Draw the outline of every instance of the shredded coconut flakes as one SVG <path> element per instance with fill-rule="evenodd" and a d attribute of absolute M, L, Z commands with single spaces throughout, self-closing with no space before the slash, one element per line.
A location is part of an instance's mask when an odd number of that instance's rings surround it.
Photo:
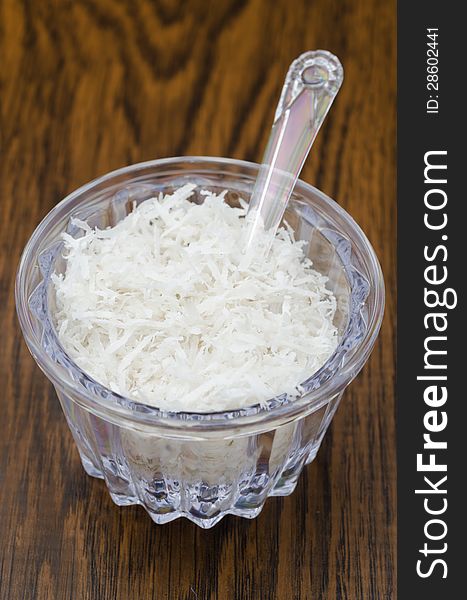
<path fill-rule="evenodd" d="M 94 379 L 118 393 L 165 410 L 207 412 L 239 408 L 265 401 L 282 393 L 296 395 L 300 390 L 299 384 L 315 372 L 331 355 L 337 344 L 337 332 L 332 322 L 336 306 L 335 296 L 325 287 L 327 278 L 313 269 L 311 261 L 303 255 L 303 242 L 296 242 L 287 228 L 280 229 L 266 258 L 261 258 L 261 238 L 254 253 L 242 253 L 247 223 L 246 204 L 234 209 L 224 202 L 225 191 L 218 195 L 206 191 L 201 205 L 188 201 L 196 185 L 188 184 L 169 195 L 145 201 L 114 227 L 103 230 L 91 229 L 87 223 L 73 219 L 84 234 L 79 239 L 63 233 L 66 264 L 65 274 L 53 274 L 57 309 L 55 316 L 59 338 L 72 359 Z M 264 245 L 269 240 L 264 232 Z"/>

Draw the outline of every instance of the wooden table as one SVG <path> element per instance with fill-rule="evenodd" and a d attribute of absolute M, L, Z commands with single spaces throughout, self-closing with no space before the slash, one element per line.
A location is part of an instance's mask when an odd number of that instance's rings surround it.
<path fill-rule="evenodd" d="M 1 310 L 0 379 L 3 390 L 0 418 L 0 599 L 74 600 L 204 599 L 394 599 L 396 522 L 394 388 L 395 260 L 395 2 L 378 0 L 178 0 L 52 0 L 48 1 L 2 0 L 0 17 L 1 189 L 0 242 Z M 207 532 L 184 520 L 156 527 L 140 507 L 116 508 L 101 481 L 85 476 L 53 390 L 29 355 L 19 331 L 13 300 L 14 276 L 20 252 L 39 220 L 67 193 L 96 176 L 126 164 L 164 156 L 203 154 L 260 160 L 286 70 L 293 57 L 310 48 L 326 48 L 336 53 L 345 65 L 346 81 L 302 175 L 333 197 L 359 221 L 381 258 L 388 294 L 382 334 L 367 366 L 348 391 L 315 462 L 306 469 L 292 497 L 271 499 L 254 522 L 229 517 Z"/>

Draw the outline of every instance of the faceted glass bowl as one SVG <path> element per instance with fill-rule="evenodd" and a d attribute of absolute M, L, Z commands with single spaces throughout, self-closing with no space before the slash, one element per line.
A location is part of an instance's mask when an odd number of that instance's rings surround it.
<path fill-rule="evenodd" d="M 344 390 L 364 365 L 376 340 L 384 310 L 384 285 L 380 267 L 371 245 L 355 221 L 332 200 L 311 186 L 299 181 L 284 216 L 298 239 L 306 241 L 305 252 L 312 260 L 316 269 L 328 277 L 328 286 L 337 298 L 335 324 L 339 332 L 339 345 L 328 361 L 302 384 L 304 391 L 300 397 L 277 396 L 265 405 L 214 413 L 185 413 L 164 411 L 121 396 L 104 387 L 87 375 L 69 358 L 58 340 L 53 321 L 54 297 L 50 274 L 63 271 L 61 232 L 80 235 L 71 224 L 70 217 L 77 217 L 99 227 L 112 226 L 128 214 L 134 205 L 162 192 L 169 193 L 189 181 L 216 193 L 228 188 L 227 202 L 237 206 L 240 197 L 248 200 L 258 172 L 258 164 L 224 158 L 180 157 L 140 163 L 110 173 L 76 190 L 50 211 L 33 233 L 25 248 L 19 265 L 16 284 L 17 311 L 26 343 L 39 366 L 54 385 L 86 472 L 90 475 L 104 479 L 113 500 L 119 505 L 141 504 L 156 523 L 164 523 L 183 516 L 205 528 L 211 527 L 227 514 L 251 518 L 259 514 L 268 496 L 283 496 L 291 493 L 304 466 L 314 459 Z M 203 196 L 196 194 L 192 201 L 202 202 Z"/>

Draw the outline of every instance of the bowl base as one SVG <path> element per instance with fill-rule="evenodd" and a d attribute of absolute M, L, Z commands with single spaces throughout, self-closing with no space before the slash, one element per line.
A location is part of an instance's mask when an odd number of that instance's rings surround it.
<path fill-rule="evenodd" d="M 186 518 L 205 530 L 211 528 L 228 515 L 249 519 L 254 519 L 260 514 L 268 497 L 283 497 L 291 495 L 294 491 L 303 466 L 303 461 L 293 469 L 286 469 L 273 488 L 246 503 L 245 498 L 240 497 L 233 508 L 210 516 L 203 516 L 197 511 L 193 509 L 182 511 L 169 508 L 154 510 L 144 501 L 133 494 L 125 492 L 118 493 L 115 489 L 111 491 L 112 484 L 99 469 L 95 467 L 91 461 L 80 453 L 81 462 L 86 473 L 95 478 L 105 480 L 112 500 L 118 507 L 137 505 L 142 506 L 155 524 L 161 525 L 180 518 Z M 310 455 L 306 461 L 307 465 L 316 457 L 317 448 Z"/>

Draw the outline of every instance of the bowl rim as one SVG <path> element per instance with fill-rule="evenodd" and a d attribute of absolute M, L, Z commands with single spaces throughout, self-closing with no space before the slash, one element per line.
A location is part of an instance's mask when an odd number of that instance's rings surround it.
<path fill-rule="evenodd" d="M 67 366 L 75 372 L 74 380 L 61 378 L 57 363 L 44 350 L 33 329 L 30 317 L 29 299 L 25 292 L 25 274 L 28 263 L 37 259 L 33 252 L 43 233 L 58 213 L 79 196 L 120 176 L 152 168 L 158 168 L 183 163 L 201 166 L 207 163 L 217 165 L 241 167 L 256 170 L 261 166 L 257 163 L 229 158 L 205 156 L 180 156 L 151 160 L 133 164 L 108 172 L 75 189 L 49 211 L 36 227 L 25 246 L 18 266 L 15 285 L 15 296 L 18 318 L 28 348 L 40 368 L 55 385 L 65 390 L 77 404 L 96 415 L 119 424 L 124 420 L 131 427 L 161 428 L 166 432 L 170 429 L 177 438 L 177 432 L 196 434 L 248 426 L 270 429 L 272 425 L 288 421 L 315 411 L 326 404 L 349 384 L 364 365 L 374 345 L 382 322 L 385 301 L 384 282 L 380 264 L 370 243 L 360 227 L 350 215 L 331 198 L 313 186 L 301 180 L 296 181 L 295 192 L 317 196 L 352 228 L 352 243 L 359 246 L 374 280 L 374 307 L 366 324 L 365 334 L 352 350 L 349 360 L 330 379 L 320 382 L 318 386 L 293 399 L 282 394 L 265 402 L 239 409 L 209 412 L 167 411 L 123 396 L 112 391 L 96 381 L 85 372 L 66 354 L 57 337 L 55 341 L 67 359 Z M 348 334 L 347 327 L 342 339 L 335 351 L 322 367 L 308 378 L 307 382 L 323 374 L 328 364 L 334 357 Z"/>

